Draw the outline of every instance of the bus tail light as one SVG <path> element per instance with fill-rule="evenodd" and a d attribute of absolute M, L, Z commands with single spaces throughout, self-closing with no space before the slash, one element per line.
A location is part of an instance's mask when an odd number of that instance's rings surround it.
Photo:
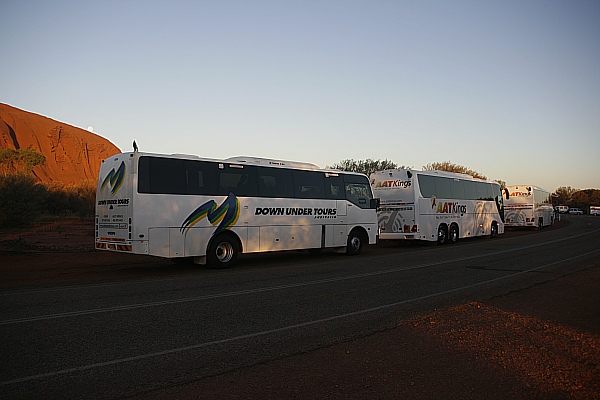
<path fill-rule="evenodd" d="M 410 225 L 404 225 L 403 228 L 404 228 L 404 232 L 406 233 L 410 232 Z"/>
<path fill-rule="evenodd" d="M 412 228 L 412 232 L 417 232 L 418 230 L 417 225 L 413 225 Z"/>

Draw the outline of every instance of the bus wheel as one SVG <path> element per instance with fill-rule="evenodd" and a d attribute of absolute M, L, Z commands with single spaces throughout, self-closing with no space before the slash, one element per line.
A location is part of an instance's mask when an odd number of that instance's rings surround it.
<path fill-rule="evenodd" d="M 457 225 L 455 224 L 451 224 L 448 238 L 449 242 L 449 243 L 453 244 L 457 242 L 459 237 L 459 230 Z"/>
<path fill-rule="evenodd" d="M 359 254 L 362 248 L 364 239 L 360 231 L 356 230 L 352 230 L 348 237 L 346 255 L 355 255 Z"/>
<path fill-rule="evenodd" d="M 448 235 L 447 232 L 447 228 L 445 225 L 441 225 L 438 227 L 437 238 L 437 244 L 439 245 L 443 245 L 446 241 Z"/>
<path fill-rule="evenodd" d="M 493 238 L 497 237 L 498 233 L 498 225 L 494 222 L 491 227 L 491 233 L 490 237 Z"/>
<path fill-rule="evenodd" d="M 232 266 L 237 258 L 239 250 L 238 249 L 238 245 L 236 240 L 228 235 L 219 235 L 211 241 L 207 255 L 207 262 L 210 267 L 215 268 L 228 268 Z"/>

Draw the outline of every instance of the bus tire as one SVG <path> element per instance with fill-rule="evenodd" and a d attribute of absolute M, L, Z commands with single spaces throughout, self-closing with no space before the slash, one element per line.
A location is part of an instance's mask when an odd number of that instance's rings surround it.
<path fill-rule="evenodd" d="M 238 240 L 230 235 L 226 234 L 221 234 L 211 240 L 207 253 L 207 264 L 212 268 L 224 269 L 229 268 L 235 263 L 239 252 Z"/>
<path fill-rule="evenodd" d="M 442 245 L 446 243 L 448 235 L 448 230 L 446 225 L 445 224 L 441 224 L 438 228 L 437 235 L 437 243 L 438 245 Z"/>
<path fill-rule="evenodd" d="M 363 246 L 364 240 L 365 242 L 364 235 L 357 229 L 353 229 L 348 236 L 346 250 L 346 255 L 350 256 L 359 254 Z"/>
<path fill-rule="evenodd" d="M 493 238 L 497 237 L 498 233 L 498 226 L 496 222 L 493 222 L 491 226 L 491 231 L 490 238 Z"/>
<path fill-rule="evenodd" d="M 459 229 L 457 225 L 458 224 L 452 223 L 454 224 L 451 224 L 448 237 L 448 242 L 451 244 L 453 244 L 457 242 L 459 238 Z"/>

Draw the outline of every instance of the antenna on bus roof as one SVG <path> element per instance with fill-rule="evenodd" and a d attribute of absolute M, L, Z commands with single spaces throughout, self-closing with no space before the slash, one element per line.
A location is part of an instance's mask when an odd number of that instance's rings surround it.
<path fill-rule="evenodd" d="M 133 144 L 133 146 L 134 152 L 138 152 L 138 147 L 136 142 L 134 139 Z"/>

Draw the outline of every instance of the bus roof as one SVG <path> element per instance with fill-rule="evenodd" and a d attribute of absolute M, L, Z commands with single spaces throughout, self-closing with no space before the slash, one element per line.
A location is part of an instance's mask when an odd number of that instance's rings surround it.
<path fill-rule="evenodd" d="M 321 169 L 316 165 L 311 163 L 291 161 L 263 158 L 257 157 L 239 156 L 231 157 L 223 160 L 229 162 L 236 162 L 254 164 L 262 165 L 279 166 L 284 166 L 297 168 L 316 169 Z"/>
<path fill-rule="evenodd" d="M 496 182 L 473 177 L 473 176 L 467 174 L 461 173 L 452 172 L 440 170 L 418 170 L 398 168 L 396 169 L 391 169 L 380 171 L 374 172 L 377 174 L 383 174 L 390 173 L 388 174 L 399 173 L 404 173 L 409 172 L 414 175 L 430 175 L 447 177 L 452 178 L 459 178 L 477 181 L 496 183 Z"/>

